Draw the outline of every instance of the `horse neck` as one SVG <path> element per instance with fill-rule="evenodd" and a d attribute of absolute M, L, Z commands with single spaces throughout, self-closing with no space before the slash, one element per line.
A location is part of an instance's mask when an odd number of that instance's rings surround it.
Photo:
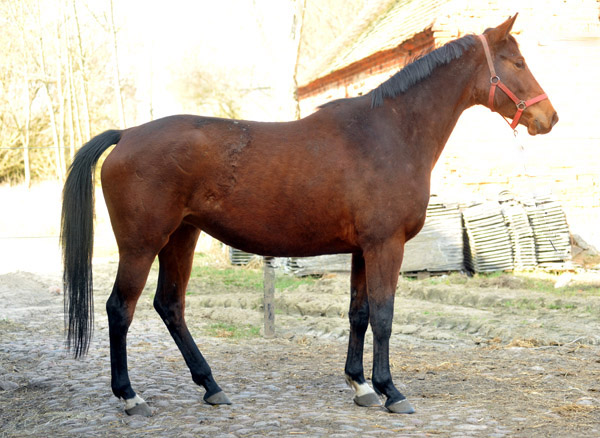
<path fill-rule="evenodd" d="M 459 58 L 447 64 L 436 68 L 431 75 L 395 98 L 389 100 L 389 107 L 394 115 L 399 118 L 398 125 L 404 127 L 404 148 L 417 148 L 419 157 L 423 160 L 422 165 L 432 170 L 460 116 L 464 110 L 476 103 L 474 93 L 476 73 L 479 65 L 476 61 L 474 51 L 468 51 Z"/>

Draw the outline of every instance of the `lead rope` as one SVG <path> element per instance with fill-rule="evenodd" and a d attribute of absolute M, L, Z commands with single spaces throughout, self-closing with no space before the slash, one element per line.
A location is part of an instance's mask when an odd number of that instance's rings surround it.
<path fill-rule="evenodd" d="M 490 73 L 490 90 L 488 98 L 488 104 L 491 111 L 494 111 L 494 100 L 496 88 L 499 88 L 515 103 L 517 110 L 513 119 L 512 123 L 505 117 L 499 113 L 511 128 L 513 132 L 514 141 L 521 160 L 524 175 L 527 179 L 529 175 L 526 163 L 525 148 L 518 138 L 518 132 L 516 128 L 519 120 L 522 114 L 527 107 L 546 99 L 547 95 L 544 93 L 526 101 L 521 100 L 513 93 L 507 87 L 496 73 L 495 69 L 485 34 L 478 35 L 483 46 Z M 532 193 L 535 210 L 534 214 L 539 218 L 538 203 L 535 198 L 534 192 L 529 186 L 528 188 Z M 557 256 L 562 257 L 551 238 L 547 237 Z M 544 211 L 542 218 L 544 224 L 544 228 L 548 229 L 547 211 Z M 553 239 L 558 238 L 555 232 Z"/>
<path fill-rule="evenodd" d="M 527 159 L 524 145 L 519 139 L 519 131 L 517 131 L 517 125 L 522 112 L 527 108 L 528 104 L 531 105 L 547 98 L 546 93 L 526 102 L 520 100 L 502 84 L 496 72 L 488 44 L 484 35 L 478 35 L 481 40 L 490 71 L 490 90 L 488 98 L 488 103 L 490 110 L 494 111 L 494 99 L 496 91 L 496 87 L 500 87 L 517 106 L 517 112 L 512 123 L 505 117 L 502 114 L 498 113 L 512 129 L 513 133 L 513 141 L 521 162 L 523 177 L 529 178 L 529 171 L 527 168 Z M 530 185 L 526 188 L 531 192 L 535 209 L 534 214 L 536 218 L 544 223 L 544 228 L 548 228 L 548 212 L 540 213 L 538 209 L 539 204 L 535 198 L 535 192 Z M 549 242 L 557 256 L 562 258 L 564 256 L 558 250 L 552 239 L 556 239 L 558 237 L 555 232 L 553 238 L 548 237 Z"/>
<path fill-rule="evenodd" d="M 523 143 L 519 140 L 518 133 L 517 129 L 513 129 L 513 141 L 521 162 L 523 175 L 527 177 L 530 175 L 527 168 L 527 159 Z"/>
<path fill-rule="evenodd" d="M 534 214 L 537 220 L 543 222 L 543 228 L 550 229 L 548 222 L 548 212 L 544 210 L 543 214 L 539 211 L 538 207 L 543 204 L 536 201 L 535 191 L 529 182 L 532 175 L 530 175 L 527 165 L 527 157 L 525 148 L 523 144 L 519 139 L 518 132 L 515 128 L 513 131 L 513 138 L 514 144 L 520 159 L 523 175 L 528 183 L 527 190 L 532 194 L 533 202 L 535 209 Z M 557 235 L 555 230 L 554 235 L 547 237 L 547 238 L 554 251 L 556 256 L 562 259 L 565 255 L 560 252 L 554 243 L 553 239 L 557 240 L 559 236 Z"/>

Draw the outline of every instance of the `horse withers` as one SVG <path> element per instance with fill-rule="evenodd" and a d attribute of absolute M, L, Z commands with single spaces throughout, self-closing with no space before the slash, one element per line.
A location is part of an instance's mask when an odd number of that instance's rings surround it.
<path fill-rule="evenodd" d="M 160 266 L 154 305 L 182 353 L 195 382 L 205 388 L 204 400 L 210 404 L 230 404 L 187 328 L 184 316 L 184 300 L 197 240 L 201 230 L 237 249 L 268 256 L 311 256 L 336 253 L 352 253 L 350 328 L 345 377 L 355 392 L 354 401 L 361 406 L 381 405 L 379 394 L 385 396 L 385 407 L 392 413 L 411 413 L 415 410 L 393 383 L 389 363 L 389 340 L 391 333 L 395 294 L 405 243 L 419 232 L 424 222 L 428 203 L 431 172 L 462 111 L 474 105 L 481 104 L 526 127 L 531 135 L 549 132 L 559 117 L 529 70 L 511 32 L 516 15 L 495 28 L 487 29 L 481 37 L 470 35 L 454 40 L 413 62 L 366 95 L 329 102 L 307 118 L 286 123 L 265 123 L 183 115 L 162 118 L 130 129 L 106 131 L 91 140 L 77 152 L 64 187 L 61 231 L 63 250 L 67 342 L 77 358 L 87 353 L 93 325 L 92 270 L 93 223 L 93 170 L 103 151 L 116 144 L 101 167 L 102 188 L 119 250 L 119 263 L 114 287 L 105 307 L 108 313 L 113 394 L 124 400 L 126 413 L 150 415 L 149 407 L 131 386 L 127 368 L 126 338 L 136 305 L 156 255 Z M 363 375 L 363 352 L 365 333 L 370 323 L 373 334 L 372 389 Z"/>

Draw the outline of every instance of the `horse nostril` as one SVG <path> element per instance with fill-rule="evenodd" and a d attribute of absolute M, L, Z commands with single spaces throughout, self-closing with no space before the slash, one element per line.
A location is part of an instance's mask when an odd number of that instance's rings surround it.
<path fill-rule="evenodd" d="M 552 127 L 558 122 L 559 118 L 556 112 L 554 112 L 554 113 L 551 124 Z"/>

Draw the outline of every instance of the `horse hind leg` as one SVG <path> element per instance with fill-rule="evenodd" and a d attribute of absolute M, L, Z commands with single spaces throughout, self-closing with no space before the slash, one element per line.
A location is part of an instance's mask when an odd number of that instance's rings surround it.
<path fill-rule="evenodd" d="M 125 253 L 121 253 L 117 275 L 112 292 L 106 304 L 109 326 L 111 369 L 111 387 L 115 396 L 125 401 L 125 411 L 130 415 L 134 414 L 147 416 L 151 416 L 151 411 L 143 399 L 132 390 L 127 368 L 127 358 L 126 339 L 128 330 L 133 318 L 136 304 L 145 284 L 155 254 L 129 256 Z"/>
<path fill-rule="evenodd" d="M 195 383 L 204 387 L 206 391 L 204 399 L 207 403 L 215 405 L 231 403 L 214 379 L 210 367 L 198 348 L 187 327 L 184 316 L 185 302 L 185 294 L 192 268 L 194 251 L 200 230 L 190 225 L 183 224 L 170 236 L 168 244 L 159 253 L 159 276 L 157 290 L 154 301 L 154 307 L 161 317 L 182 354 Z"/>
<path fill-rule="evenodd" d="M 366 407 L 377 406 L 381 406 L 381 401 L 377 395 L 365 380 L 363 364 L 363 357 L 365 333 L 368 327 L 369 321 L 369 305 L 368 301 L 364 259 L 361 253 L 355 253 L 352 257 L 351 288 L 351 299 L 349 311 L 350 329 L 347 358 L 345 368 L 345 375 L 347 383 L 355 392 L 354 401 L 357 405 Z"/>

